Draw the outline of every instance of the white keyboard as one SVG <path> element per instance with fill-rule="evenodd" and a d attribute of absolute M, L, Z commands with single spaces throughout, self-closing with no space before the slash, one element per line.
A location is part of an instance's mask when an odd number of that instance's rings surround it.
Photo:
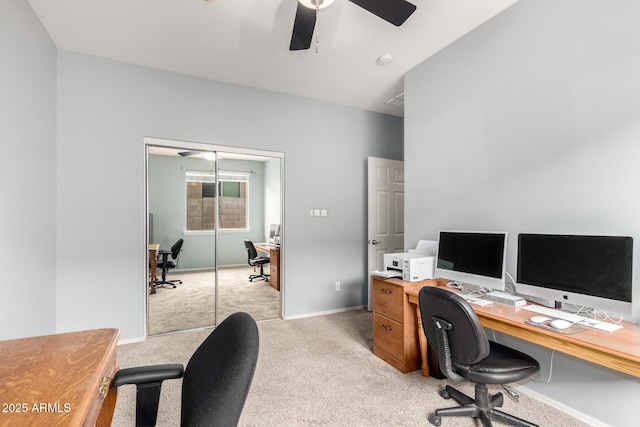
<path fill-rule="evenodd" d="M 602 321 L 588 317 L 575 314 L 564 311 L 537 305 L 526 305 L 519 308 L 538 314 L 569 321 L 569 322 L 591 327 L 609 332 L 613 332 L 624 327 L 621 325 Z"/>
<path fill-rule="evenodd" d="M 464 299 L 470 304 L 480 306 L 484 306 L 491 305 L 493 302 L 489 300 L 486 300 L 469 296 L 468 294 L 458 293 L 458 295 L 462 297 Z"/>
<path fill-rule="evenodd" d="M 589 319 L 587 317 L 564 311 L 537 305 L 527 305 L 519 308 L 539 314 L 544 315 L 555 318 L 566 320 L 573 323 L 577 323 Z M 595 322 L 601 322 L 596 320 L 592 319 Z"/>

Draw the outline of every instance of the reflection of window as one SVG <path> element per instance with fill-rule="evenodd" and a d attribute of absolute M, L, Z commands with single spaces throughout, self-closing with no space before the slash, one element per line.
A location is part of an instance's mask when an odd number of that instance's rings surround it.
<path fill-rule="evenodd" d="M 187 194 L 187 231 L 213 231 L 215 227 L 216 193 L 220 187 L 219 229 L 248 229 L 248 175 L 242 174 L 226 174 L 221 171 L 219 183 L 216 183 L 214 174 L 187 172 L 186 176 Z"/>

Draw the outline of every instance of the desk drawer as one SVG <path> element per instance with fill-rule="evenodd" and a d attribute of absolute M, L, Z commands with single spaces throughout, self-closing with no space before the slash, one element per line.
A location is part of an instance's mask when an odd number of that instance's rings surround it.
<path fill-rule="evenodd" d="M 374 345 L 394 357 L 402 361 L 404 360 L 404 329 L 402 324 L 386 317 L 374 314 L 374 329 L 373 333 L 374 337 Z"/>
<path fill-rule="evenodd" d="M 87 417 L 87 422 L 84 424 L 98 427 L 110 425 L 115 407 L 116 391 L 112 387 L 112 380 L 117 370 L 116 363 L 116 353 L 114 353 L 107 362 L 106 366 L 101 377 L 101 381 L 94 393 L 93 398 Z M 104 410 L 108 413 L 106 420 L 100 419 Z M 108 393 L 114 393 L 110 397 Z"/>
<path fill-rule="evenodd" d="M 380 314 L 402 323 L 403 317 L 403 312 L 404 290 L 402 286 L 392 284 L 376 280 L 373 280 L 373 305 L 375 314 Z"/>
<path fill-rule="evenodd" d="M 398 359 L 392 356 L 388 353 L 376 346 L 374 349 L 374 354 L 381 359 L 395 368 L 399 370 L 405 374 L 411 371 L 406 369 L 404 361 Z"/>

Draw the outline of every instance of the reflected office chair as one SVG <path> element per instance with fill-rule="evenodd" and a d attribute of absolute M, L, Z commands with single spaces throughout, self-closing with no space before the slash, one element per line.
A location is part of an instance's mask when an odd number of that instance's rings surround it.
<path fill-rule="evenodd" d="M 527 379 L 539 372 L 539 364 L 535 359 L 516 350 L 488 340 L 476 314 L 467 301 L 450 291 L 435 287 L 423 287 L 419 293 L 419 304 L 423 328 L 429 344 L 437 347 L 438 358 L 440 367 L 448 378 L 455 382 L 467 380 L 475 383 L 475 399 L 468 396 L 448 385 L 439 394 L 446 399 L 453 398 L 464 406 L 439 409 L 429 416 L 429 422 L 436 426 L 441 426 L 441 418 L 453 416 L 478 418 L 485 427 L 492 426 L 491 420 L 497 420 L 510 425 L 532 427 L 537 425 L 495 409 L 503 404 L 502 392 L 489 396 L 487 384 L 498 384 L 502 385 Z M 516 394 L 511 389 L 505 388 L 511 395 Z"/>
<path fill-rule="evenodd" d="M 252 241 L 246 239 L 244 242 L 248 258 L 248 264 L 253 267 L 259 266 L 259 274 L 253 274 L 249 276 L 250 283 L 255 279 L 261 278 L 268 282 L 270 274 L 265 274 L 263 270 L 265 264 L 267 264 L 271 261 L 269 257 L 258 257 L 257 252 Z"/>
<path fill-rule="evenodd" d="M 259 332 L 255 321 L 248 313 L 239 312 L 231 315 L 218 325 L 193 354 L 184 370 L 182 364 L 169 364 L 122 369 L 116 372 L 113 381 L 115 388 L 127 384 L 135 384 L 137 389 L 136 404 L 136 426 L 155 426 L 162 383 L 166 379 L 182 378 L 181 413 L 180 425 L 184 427 L 200 426 L 215 427 L 237 426 L 253 379 L 259 351 Z"/>
<path fill-rule="evenodd" d="M 181 238 L 172 246 L 170 251 L 160 250 L 158 255 L 161 257 L 158 261 L 157 266 L 162 272 L 161 279 L 154 282 L 154 287 L 160 287 L 169 286 L 176 289 L 176 284 L 182 284 L 181 280 L 166 280 L 167 271 L 176 268 L 178 264 L 178 260 L 184 240 Z M 172 260 L 168 259 L 171 255 Z"/>

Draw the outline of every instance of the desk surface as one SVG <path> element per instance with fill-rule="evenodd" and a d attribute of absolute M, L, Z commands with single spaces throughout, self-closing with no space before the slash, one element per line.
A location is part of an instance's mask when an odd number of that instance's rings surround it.
<path fill-rule="evenodd" d="M 271 243 L 254 243 L 254 247 L 258 250 L 260 250 L 267 253 L 271 250 L 279 250 L 280 248 L 281 247 L 274 245 L 269 244 Z"/>
<path fill-rule="evenodd" d="M 484 307 L 472 306 L 483 326 L 584 360 L 635 376 L 640 378 L 640 326 L 627 322 L 623 322 L 624 328 L 615 332 L 611 333 L 591 328 L 574 334 L 562 334 L 526 324 L 525 320 L 529 319 L 535 314 L 516 307 L 495 303 Z M 424 286 L 445 286 L 446 280 L 431 280 L 422 282 L 416 282 L 405 286 L 405 292 L 408 296 L 410 303 L 418 305 L 418 291 Z M 399 279 L 387 279 L 393 282 L 404 283 Z"/>
<path fill-rule="evenodd" d="M 155 294 L 156 292 L 154 284 L 157 278 L 156 276 L 157 264 L 157 259 L 160 248 L 159 244 L 150 243 L 148 246 L 149 254 L 149 273 L 150 271 L 149 278 L 149 294 Z"/>
<path fill-rule="evenodd" d="M 111 379 L 115 371 L 116 346 L 120 332 L 114 328 L 93 330 L 3 341 L 0 342 L 0 426 L 76 426 L 93 425 L 96 421 L 108 392 Z"/>

